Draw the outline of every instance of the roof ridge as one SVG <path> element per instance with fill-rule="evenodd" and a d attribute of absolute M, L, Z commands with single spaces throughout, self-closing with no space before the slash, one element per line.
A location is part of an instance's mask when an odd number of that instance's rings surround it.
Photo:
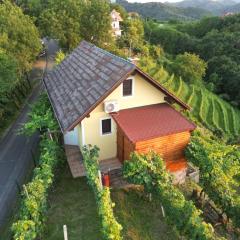
<path fill-rule="evenodd" d="M 48 93 L 49 97 L 62 130 L 64 132 L 68 131 L 74 127 L 95 107 L 129 75 L 136 69 L 135 65 L 126 60 L 108 52 L 105 50 L 83 40 L 62 62 L 51 70 L 44 78 L 45 87 Z M 75 93 L 73 92 L 77 89 L 82 89 Z M 68 112 L 67 117 L 65 112 Z M 88 90 L 87 92 L 83 90 Z"/>
<path fill-rule="evenodd" d="M 87 43 L 88 45 L 92 45 L 92 47 L 94 47 L 101 51 L 102 52 L 103 52 L 111 56 L 118 58 L 120 60 L 132 65 L 134 67 L 135 67 L 137 66 L 130 61 L 126 59 L 124 59 L 124 58 L 114 54 L 104 49 L 97 46 L 92 43 L 89 42 L 85 40 L 82 40 L 80 44 L 83 43 Z"/>

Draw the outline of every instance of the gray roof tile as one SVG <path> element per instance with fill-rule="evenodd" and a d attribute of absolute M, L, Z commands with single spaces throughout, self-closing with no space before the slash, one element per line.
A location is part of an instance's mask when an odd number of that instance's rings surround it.
<path fill-rule="evenodd" d="M 66 131 L 68 129 L 81 117 L 101 100 L 101 97 L 111 91 L 112 87 L 117 83 L 123 79 L 137 67 L 128 61 L 116 56 L 85 41 L 82 41 L 78 47 L 60 64 L 47 74 L 44 81 L 49 97 L 62 131 Z"/>

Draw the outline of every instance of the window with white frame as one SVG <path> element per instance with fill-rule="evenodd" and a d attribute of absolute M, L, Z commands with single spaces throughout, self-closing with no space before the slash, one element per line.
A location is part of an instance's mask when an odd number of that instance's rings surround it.
<path fill-rule="evenodd" d="M 133 96 L 133 79 L 131 78 L 124 80 L 122 86 L 122 93 L 124 97 L 131 96 Z"/>
<path fill-rule="evenodd" d="M 105 118 L 107 119 L 102 119 L 101 122 L 101 134 L 104 135 L 111 134 L 112 132 L 112 123 L 111 118 Z"/>

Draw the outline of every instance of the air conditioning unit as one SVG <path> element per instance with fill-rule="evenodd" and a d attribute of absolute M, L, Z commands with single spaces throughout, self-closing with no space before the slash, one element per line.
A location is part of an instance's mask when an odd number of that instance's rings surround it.
<path fill-rule="evenodd" d="M 118 112 L 119 110 L 119 105 L 117 101 L 118 100 L 110 100 L 112 101 L 108 101 L 104 102 L 104 111 L 107 113 Z"/>

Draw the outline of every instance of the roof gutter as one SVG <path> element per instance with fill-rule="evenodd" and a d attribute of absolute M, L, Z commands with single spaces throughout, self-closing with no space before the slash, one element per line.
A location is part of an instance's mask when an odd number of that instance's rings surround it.
<path fill-rule="evenodd" d="M 54 113 L 55 117 L 56 118 L 60 128 L 61 132 L 64 133 L 64 131 L 57 116 L 55 109 L 51 100 L 51 98 L 48 92 L 47 87 L 44 80 L 45 78 L 45 76 L 42 80 L 43 83 L 46 90 L 47 94 L 49 100 Z"/>

